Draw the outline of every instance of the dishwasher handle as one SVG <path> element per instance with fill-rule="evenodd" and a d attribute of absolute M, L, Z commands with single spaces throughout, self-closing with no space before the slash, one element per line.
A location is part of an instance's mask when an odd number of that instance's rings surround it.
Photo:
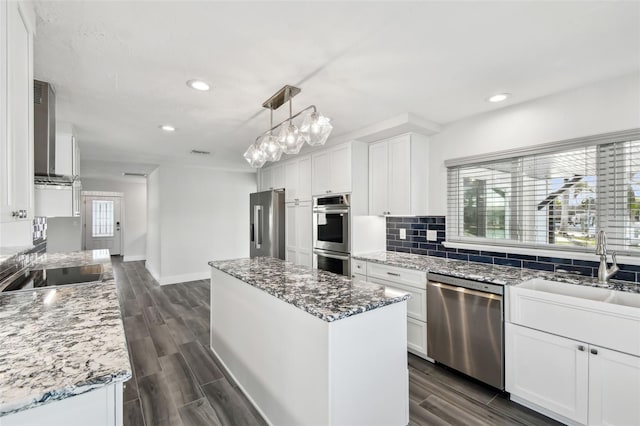
<path fill-rule="evenodd" d="M 502 300 L 502 295 L 479 290 L 472 289 L 461 286 L 456 286 L 433 281 L 429 281 L 428 286 L 439 287 L 446 290 L 458 292 L 471 295 L 488 299 L 497 299 Z"/>

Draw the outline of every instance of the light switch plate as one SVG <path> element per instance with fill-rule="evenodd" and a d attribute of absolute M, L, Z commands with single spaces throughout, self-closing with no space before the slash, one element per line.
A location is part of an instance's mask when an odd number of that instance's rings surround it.
<path fill-rule="evenodd" d="M 399 237 L 401 240 L 405 240 L 406 238 L 406 229 L 402 228 L 400 228 L 399 231 Z"/>
<path fill-rule="evenodd" d="M 437 231 L 435 230 L 427 230 L 426 239 L 429 241 L 437 241 Z"/>

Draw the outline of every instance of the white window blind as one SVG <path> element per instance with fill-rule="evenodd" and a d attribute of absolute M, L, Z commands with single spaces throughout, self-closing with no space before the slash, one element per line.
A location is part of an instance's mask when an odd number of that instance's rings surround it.
<path fill-rule="evenodd" d="M 92 200 L 92 237 L 114 237 L 114 202 L 110 200 Z"/>
<path fill-rule="evenodd" d="M 603 229 L 607 232 L 609 248 L 624 252 L 640 253 L 640 140 L 608 142 L 602 141 L 577 148 L 574 144 L 551 149 L 547 146 L 542 152 L 452 166 L 448 168 L 448 203 L 447 240 L 459 242 L 553 248 L 561 250 L 593 251 L 597 230 Z"/>

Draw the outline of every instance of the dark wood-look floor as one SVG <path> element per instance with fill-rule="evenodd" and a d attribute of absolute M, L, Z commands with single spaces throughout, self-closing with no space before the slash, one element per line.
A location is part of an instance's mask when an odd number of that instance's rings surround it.
<path fill-rule="evenodd" d="M 208 281 L 197 281 L 160 287 L 145 269 L 143 262 L 122 262 L 120 257 L 112 257 L 134 377 L 126 384 L 124 396 L 124 426 L 261 425 L 267 424 L 229 377 L 209 348 L 209 314 L 210 294 Z M 410 425 L 531 425 L 556 424 L 552 420 L 509 401 L 503 394 L 410 354 L 409 360 L 410 390 Z"/>

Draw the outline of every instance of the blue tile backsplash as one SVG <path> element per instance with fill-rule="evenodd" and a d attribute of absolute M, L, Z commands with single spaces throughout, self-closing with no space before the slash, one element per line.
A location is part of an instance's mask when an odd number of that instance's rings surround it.
<path fill-rule="evenodd" d="M 448 248 L 444 246 L 446 221 L 444 216 L 427 216 L 423 217 L 386 217 L 386 240 L 387 250 L 401 252 L 492 264 L 503 265 L 547 271 L 566 271 L 587 276 L 597 276 L 598 262 L 562 258 L 550 256 L 539 256 L 512 254 L 488 251 Z M 619 264 L 620 270 L 613 278 L 626 281 L 635 282 L 640 282 L 640 266 Z M 427 230 L 437 230 L 437 241 L 427 241 L 426 236 Z M 407 238 L 400 241 L 399 234 L 402 228 L 406 229 Z"/>

